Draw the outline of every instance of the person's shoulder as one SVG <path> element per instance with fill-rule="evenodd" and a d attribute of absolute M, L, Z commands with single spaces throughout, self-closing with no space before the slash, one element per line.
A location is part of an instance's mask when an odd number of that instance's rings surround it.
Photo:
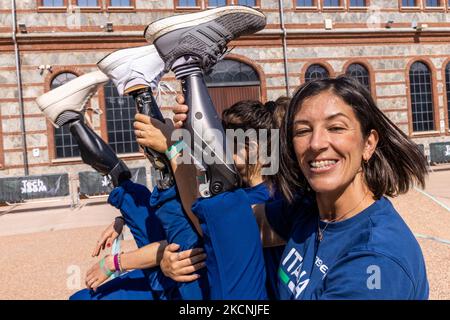
<path fill-rule="evenodd" d="M 367 242 L 361 244 L 350 251 L 348 255 L 354 255 L 363 252 L 385 259 L 389 259 L 405 272 L 414 284 L 414 287 L 421 287 L 426 281 L 426 277 L 425 264 L 421 248 L 413 233 L 389 200 L 384 197 L 377 201 L 375 210 L 369 216 Z"/>
<path fill-rule="evenodd" d="M 349 252 L 335 263 L 330 269 L 326 277 L 327 287 L 324 293 L 323 299 L 428 299 L 428 284 L 426 277 L 419 279 L 413 275 L 398 261 L 387 255 L 373 250 L 362 250 Z"/>
<path fill-rule="evenodd" d="M 369 219 L 370 226 L 369 227 L 370 235 L 368 239 L 367 248 L 394 256 L 401 256 L 411 254 L 416 255 L 421 252 L 420 247 L 413 233 L 389 200 L 384 197 L 377 201 L 375 210 L 370 214 Z"/>

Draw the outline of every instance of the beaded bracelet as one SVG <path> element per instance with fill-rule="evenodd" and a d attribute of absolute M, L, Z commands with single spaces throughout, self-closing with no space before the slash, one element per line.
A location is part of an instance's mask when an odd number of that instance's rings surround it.
<path fill-rule="evenodd" d="M 111 271 L 105 266 L 105 256 L 102 260 L 101 258 L 100 265 L 100 267 L 105 275 L 108 277 L 110 277 L 115 273 Z"/>
<path fill-rule="evenodd" d="M 186 147 L 186 145 L 183 140 L 180 140 L 168 148 L 165 152 L 165 154 L 169 160 L 171 160 Z"/>
<path fill-rule="evenodd" d="M 123 270 L 121 262 L 121 254 L 117 254 L 118 258 L 117 260 L 118 260 L 119 271 L 122 272 L 123 272 Z"/>
<path fill-rule="evenodd" d="M 121 271 L 121 269 L 119 263 L 119 254 L 115 254 L 113 260 L 114 261 L 115 271 Z"/>

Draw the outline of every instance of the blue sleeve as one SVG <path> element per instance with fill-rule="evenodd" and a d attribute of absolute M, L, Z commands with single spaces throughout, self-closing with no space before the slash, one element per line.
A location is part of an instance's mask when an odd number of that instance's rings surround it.
<path fill-rule="evenodd" d="M 254 300 L 267 299 L 265 284 L 266 277 L 262 247 L 259 231 L 248 197 L 241 188 L 235 191 L 222 193 L 211 198 L 199 199 L 193 204 L 192 211 L 198 216 L 204 235 L 204 244 L 207 257 L 206 262 L 211 291 L 211 299 L 229 299 L 234 300 L 249 299 Z"/>
<path fill-rule="evenodd" d="M 265 204 L 265 212 L 266 218 L 272 229 L 282 238 L 287 241 L 289 238 L 292 228 L 292 221 L 289 220 L 290 215 L 288 206 L 286 202 L 282 199 L 278 199 Z"/>
<path fill-rule="evenodd" d="M 156 211 L 156 215 L 159 219 L 163 227 L 168 243 L 176 243 L 180 245 L 180 251 L 182 251 L 202 246 L 200 238 L 191 222 L 185 212 L 182 206 L 177 189 L 174 186 L 166 190 L 159 190 L 158 188 L 154 188 L 150 200 L 150 204 Z"/>
<path fill-rule="evenodd" d="M 156 209 L 156 215 L 160 220 L 167 238 L 168 243 L 176 243 L 180 245 L 180 251 L 202 246 L 201 240 L 194 227 L 185 213 L 182 206 L 177 189 L 175 186 L 165 190 L 154 188 L 150 200 L 150 205 Z M 197 272 L 202 277 L 196 281 L 185 283 L 178 283 L 178 290 L 180 295 L 183 300 L 201 300 L 205 299 L 209 296 L 208 289 L 209 291 L 208 279 L 206 275 L 206 270 L 202 269 Z"/>
<path fill-rule="evenodd" d="M 159 241 L 165 238 L 163 229 L 160 221 L 155 214 L 155 210 L 150 205 L 151 192 L 145 186 L 126 180 L 119 186 L 113 189 L 108 198 L 108 203 L 120 210 L 122 215 L 134 238 L 139 248 L 153 242 Z"/>
<path fill-rule="evenodd" d="M 336 263 L 329 271 L 325 279 L 324 290 L 318 298 L 321 299 L 331 299 L 336 300 L 341 299 L 352 300 L 399 300 L 416 299 L 414 283 L 408 274 L 402 266 L 392 259 L 382 254 L 368 251 L 351 253 L 341 260 Z"/>

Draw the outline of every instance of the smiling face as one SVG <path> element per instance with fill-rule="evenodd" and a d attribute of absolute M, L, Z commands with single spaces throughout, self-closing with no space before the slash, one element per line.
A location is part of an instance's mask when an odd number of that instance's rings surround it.
<path fill-rule="evenodd" d="M 363 137 L 360 124 L 352 108 L 341 99 L 330 91 L 326 91 L 305 100 L 298 110 L 294 118 L 293 133 L 293 146 L 300 168 L 312 189 L 318 193 L 329 193 L 344 192 L 351 183 L 355 181 L 355 177 L 362 174 L 361 167 L 362 161 L 370 159 L 377 143 L 377 136 L 373 129 L 368 138 Z"/>

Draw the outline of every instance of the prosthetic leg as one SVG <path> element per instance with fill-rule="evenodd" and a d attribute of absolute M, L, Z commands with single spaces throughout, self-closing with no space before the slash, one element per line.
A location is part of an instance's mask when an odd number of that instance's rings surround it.
<path fill-rule="evenodd" d="M 203 176 L 199 185 L 199 192 L 202 197 L 210 197 L 234 189 L 240 185 L 240 177 L 235 167 L 231 154 L 231 150 L 227 150 L 226 136 L 223 127 L 215 109 L 205 83 L 203 74 L 200 67 L 193 67 L 190 65 L 185 65 L 173 70 L 177 76 L 181 81 L 183 93 L 185 97 L 185 101 L 189 108 L 185 124 L 185 128 L 190 132 L 192 143 L 191 150 L 196 161 L 202 165 L 197 166 Z M 213 163 L 207 163 L 208 158 Z"/>
<path fill-rule="evenodd" d="M 227 43 L 243 35 L 252 34 L 264 28 L 266 24 L 266 17 L 260 11 L 244 6 L 223 6 L 215 9 L 164 18 L 153 22 L 146 27 L 145 34 L 147 41 L 153 43 L 164 63 L 164 71 L 174 70 L 177 79 L 181 80 L 183 91 L 189 110 L 185 128 L 191 133 L 191 137 L 194 141 L 192 149 L 194 158 L 200 163 L 199 169 L 204 173 L 205 181 L 198 187 L 201 197 L 210 197 L 233 189 L 240 185 L 240 180 L 231 156 L 231 150 L 227 150 L 226 136 L 213 105 L 203 78 L 202 70 L 207 73 L 227 51 Z M 214 161 L 205 161 L 212 157 Z"/>
<path fill-rule="evenodd" d="M 164 73 L 163 70 L 164 65 L 153 45 L 146 46 L 123 49 L 113 52 L 106 56 L 97 63 L 98 68 L 108 76 L 113 82 L 120 96 L 129 95 L 133 97 L 136 104 L 137 112 L 144 114 L 163 122 L 165 121 L 154 99 L 152 92 L 152 88 L 157 88 L 160 80 Z M 156 174 L 155 180 L 158 188 L 165 190 L 174 185 L 174 180 L 169 162 L 164 155 L 145 146 L 144 152 L 155 170 Z"/>
<path fill-rule="evenodd" d="M 75 139 L 78 145 L 83 162 L 89 165 L 101 174 L 109 177 L 114 187 L 119 186 L 123 180 L 131 179 L 131 174 L 128 168 L 122 160 L 118 159 L 116 154 L 112 148 L 105 142 L 89 127 L 85 123 L 82 115 L 73 112 L 73 120 L 68 123 L 71 134 Z M 69 113 L 71 111 L 66 111 L 65 114 Z"/>
<path fill-rule="evenodd" d="M 114 187 L 118 186 L 123 180 L 131 178 L 131 174 L 124 162 L 119 159 L 112 148 L 107 144 L 89 127 L 85 124 L 83 115 L 87 104 L 92 96 L 96 93 L 99 86 L 104 84 L 109 80 L 102 72 L 96 71 L 81 76 L 57 88 L 52 90 L 37 98 L 36 102 L 40 109 L 56 127 L 60 127 L 64 125 L 68 125 L 73 136 L 77 142 L 83 161 L 91 166 L 102 175 L 109 176 Z"/>

